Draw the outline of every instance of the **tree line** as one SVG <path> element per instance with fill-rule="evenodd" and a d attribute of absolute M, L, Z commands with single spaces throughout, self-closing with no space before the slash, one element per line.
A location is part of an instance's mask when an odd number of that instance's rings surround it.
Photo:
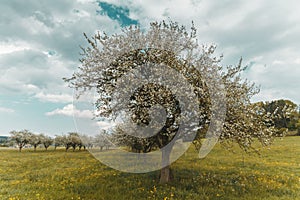
<path fill-rule="evenodd" d="M 75 132 L 70 132 L 66 135 L 56 135 L 55 137 L 51 137 L 44 134 L 37 134 L 33 133 L 25 129 L 20 131 L 11 131 L 10 134 L 11 135 L 8 139 L 8 143 L 11 145 L 16 145 L 20 152 L 27 144 L 33 147 L 35 152 L 38 146 L 43 146 L 46 150 L 52 145 L 55 149 L 58 147 L 64 147 L 66 151 L 72 148 L 74 152 L 77 147 L 80 151 L 83 147 L 84 151 L 87 148 L 98 148 L 102 151 L 104 148 L 108 149 L 111 145 L 109 138 L 109 134 L 105 131 L 102 132 L 94 136 L 88 136 Z"/>

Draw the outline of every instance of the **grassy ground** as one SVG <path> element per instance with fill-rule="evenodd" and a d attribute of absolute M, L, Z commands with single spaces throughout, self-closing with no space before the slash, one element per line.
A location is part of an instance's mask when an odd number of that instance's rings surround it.
<path fill-rule="evenodd" d="M 269 199 L 273 200 L 282 199 L 300 199 L 300 137 L 287 137 L 282 140 L 278 139 L 270 149 L 264 149 L 261 156 L 243 154 L 238 148 L 234 148 L 235 154 L 227 151 L 218 145 L 204 160 L 197 159 L 197 153 L 192 147 L 180 159 L 171 165 L 175 176 L 172 183 L 165 185 L 158 185 L 158 171 L 145 174 L 130 174 L 117 171 L 105 166 L 95 159 L 87 151 L 65 152 L 63 150 L 53 151 L 38 150 L 36 153 L 31 150 L 26 150 L 20 153 L 15 150 L 0 149 L 0 199 L 51 199 L 55 200 L 62 199 L 84 199 L 88 200 L 99 199 L 109 200 L 114 199 L 120 200 L 141 199 L 178 199 L 182 200 L 187 199 L 195 200 L 200 199 Z"/>

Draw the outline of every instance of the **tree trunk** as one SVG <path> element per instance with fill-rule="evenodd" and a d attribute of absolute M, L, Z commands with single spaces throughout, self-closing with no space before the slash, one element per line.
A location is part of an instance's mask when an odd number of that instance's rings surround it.
<path fill-rule="evenodd" d="M 162 184 L 167 183 L 171 181 L 172 181 L 172 177 L 173 179 L 170 166 L 165 166 L 167 167 L 162 168 L 160 172 L 160 179 L 159 183 Z"/>
<path fill-rule="evenodd" d="M 162 168 L 160 172 L 160 179 L 159 183 L 162 184 L 166 183 L 171 181 L 173 177 L 172 176 L 171 168 L 170 167 L 170 157 L 171 149 L 169 148 L 165 149 L 162 149 L 162 165 L 164 166 L 166 166 Z"/>

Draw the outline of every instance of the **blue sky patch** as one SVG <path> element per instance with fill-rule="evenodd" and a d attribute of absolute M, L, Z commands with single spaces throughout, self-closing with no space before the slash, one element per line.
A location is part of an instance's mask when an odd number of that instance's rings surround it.
<path fill-rule="evenodd" d="M 115 20 L 123 27 L 131 25 L 139 25 L 138 20 L 131 19 L 129 16 L 129 9 L 126 7 L 117 6 L 115 5 L 104 2 L 98 2 L 98 4 L 101 9 L 102 10 L 97 10 L 97 14 L 104 15 L 106 15 L 113 20 Z"/>
<path fill-rule="evenodd" d="M 48 52 L 49 57 L 50 56 L 53 56 L 57 53 L 55 51 L 51 50 L 49 51 Z"/>

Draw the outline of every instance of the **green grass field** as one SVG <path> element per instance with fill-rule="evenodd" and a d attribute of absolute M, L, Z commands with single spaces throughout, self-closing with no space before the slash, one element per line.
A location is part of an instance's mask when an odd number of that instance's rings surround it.
<path fill-rule="evenodd" d="M 62 150 L 55 151 L 51 150 L 46 151 L 42 150 L 35 152 L 31 150 L 25 150 L 21 153 L 16 150 L 0 149 L 0 199 L 51 199 L 55 200 L 62 199 L 66 200 L 71 199 L 102 200 L 158 199 L 163 200 L 178 199 L 182 200 L 189 199 L 193 200 L 212 199 L 264 199 L 268 200 L 287 199 L 300 199 L 300 137 L 286 137 L 282 140 L 278 138 L 270 149 L 262 149 L 261 156 L 242 153 L 237 147 L 232 148 L 236 153 L 229 152 L 218 144 L 205 159 L 199 160 L 193 146 L 178 160 L 171 165 L 175 176 L 172 183 L 165 185 L 158 185 L 158 171 L 145 174 L 129 174 L 114 170 L 102 164 L 86 151 L 66 152 Z"/>

